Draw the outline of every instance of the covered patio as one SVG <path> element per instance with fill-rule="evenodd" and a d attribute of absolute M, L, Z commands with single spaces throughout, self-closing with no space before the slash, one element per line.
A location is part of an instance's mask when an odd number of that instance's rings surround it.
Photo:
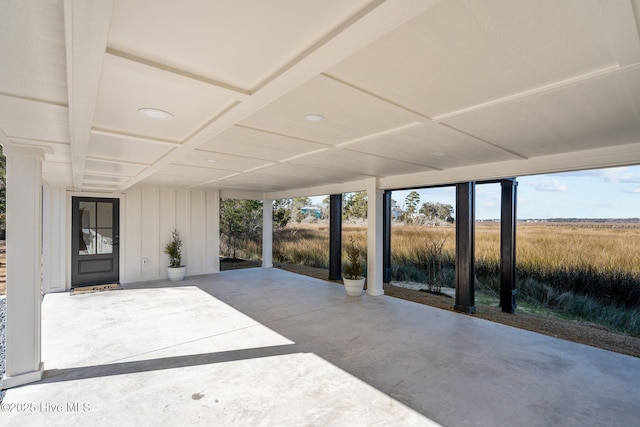
<path fill-rule="evenodd" d="M 640 164 L 640 23 L 636 1 L 332 0 L 233 1 L 109 0 L 7 0 L 0 15 L 0 144 L 6 157 L 7 258 L 6 371 L 2 382 L 7 404 L 87 404 L 61 414 L 53 407 L 38 407 L 31 413 L 3 412 L 2 417 L 22 424 L 83 423 L 88 419 L 103 424 L 126 420 L 243 423 L 387 424 L 433 422 L 445 424 L 633 424 L 638 418 L 638 360 L 384 297 L 383 282 L 388 269 L 391 190 L 444 185 L 456 185 L 457 265 L 456 310 L 474 312 L 474 218 L 476 181 L 502 183 L 502 310 L 515 310 L 516 176 Z M 362 299 L 348 300 L 337 285 L 272 270 L 272 201 L 285 198 L 331 195 L 331 277 L 341 274 L 340 198 L 355 190 L 367 192 L 367 293 Z M 263 202 L 262 269 L 220 273 L 220 200 L 228 197 Z M 181 287 L 166 283 L 168 258 L 162 250 L 176 228 L 182 235 L 188 279 Z M 71 297 L 72 287 L 121 283 L 126 290 Z"/>
<path fill-rule="evenodd" d="M 131 283 L 122 290 L 72 296 L 67 293 L 46 295 L 43 304 L 43 357 L 48 361 L 43 381 L 10 389 L 2 405 L 35 405 L 34 409 L 3 411 L 1 422 L 20 426 L 59 425 L 211 425 L 212 421 L 219 425 L 426 425 L 633 426 L 640 416 L 640 359 L 629 357 L 390 297 L 348 298 L 340 285 L 275 269 L 252 268 L 190 278 L 178 285 L 165 281 Z"/>

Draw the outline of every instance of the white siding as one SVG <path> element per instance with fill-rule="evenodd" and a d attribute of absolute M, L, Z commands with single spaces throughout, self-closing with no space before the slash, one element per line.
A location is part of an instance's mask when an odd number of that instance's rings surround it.
<path fill-rule="evenodd" d="M 66 273 L 67 251 L 65 250 L 67 242 L 67 236 L 65 232 L 67 224 L 66 215 L 66 192 L 65 188 L 55 187 L 50 187 L 44 184 L 43 192 L 43 292 L 47 293 L 63 291 L 67 289 L 66 284 Z"/>
<path fill-rule="evenodd" d="M 219 272 L 219 192 L 181 189 L 161 189 L 153 187 L 134 187 L 124 193 L 121 223 L 122 231 L 121 282 L 126 283 L 167 278 L 168 256 L 162 251 L 171 238 L 171 231 L 177 228 L 183 241 L 183 262 L 187 267 L 187 275 L 205 274 Z M 148 265 L 142 266 L 142 258 L 148 258 Z"/>

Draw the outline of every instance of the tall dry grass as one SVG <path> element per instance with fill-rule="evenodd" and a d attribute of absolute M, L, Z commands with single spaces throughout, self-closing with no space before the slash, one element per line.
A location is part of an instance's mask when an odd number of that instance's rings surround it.
<path fill-rule="evenodd" d="M 600 323 L 640 337 L 640 225 L 635 226 L 543 223 L 519 223 L 517 229 L 517 269 L 519 298 L 560 310 L 570 316 Z M 411 280 L 426 283 L 437 275 L 443 286 L 455 286 L 455 225 L 436 227 L 414 226 L 394 226 L 392 230 L 392 272 L 394 280 Z M 306 225 L 301 227 L 288 227 L 274 234 L 274 260 L 327 268 L 329 261 L 329 230 L 327 225 Z M 497 293 L 499 288 L 500 266 L 500 225 L 496 223 L 477 223 L 475 239 L 476 286 L 480 290 Z M 363 261 L 366 265 L 367 228 L 359 226 L 344 226 L 343 241 L 352 236 L 363 253 Z M 443 247 L 435 261 L 433 251 L 434 241 Z M 436 266 L 439 272 L 425 271 L 425 266 Z"/>
<path fill-rule="evenodd" d="M 596 224 L 519 223 L 517 227 L 517 247 L 516 262 L 518 298 L 560 310 L 571 316 L 601 323 L 640 337 L 640 225 Z M 455 286 L 455 225 L 437 227 L 415 226 L 393 226 L 392 231 L 392 274 L 394 280 L 411 280 L 426 283 L 436 277 L 442 282 L 437 285 Z M 329 228 L 325 224 L 289 226 L 274 233 L 273 244 L 273 260 L 324 268 L 329 268 Z M 477 290 L 498 293 L 500 278 L 500 223 L 477 223 L 475 241 L 476 284 Z M 343 242 L 352 236 L 363 253 L 362 261 L 366 266 L 367 228 L 360 226 L 343 226 Z M 260 241 L 246 242 L 240 252 L 248 258 L 260 256 Z M 435 241 L 442 249 L 435 260 L 432 249 Z M 437 266 L 439 272 L 425 271 L 425 266 Z"/>
<path fill-rule="evenodd" d="M 594 276 L 603 276 L 606 280 L 625 279 L 640 281 L 640 225 L 635 227 L 594 227 L 565 224 L 557 225 L 534 223 L 521 223 L 517 229 L 517 270 L 519 275 L 553 282 L 568 281 L 567 290 L 573 282 L 576 290 L 589 291 Z M 328 268 L 329 230 L 327 225 L 306 225 L 287 228 L 274 232 L 274 257 L 282 261 L 312 265 Z M 455 227 L 394 226 L 392 230 L 392 263 L 413 265 L 420 262 L 420 255 L 426 245 L 435 240 L 444 241 L 442 255 L 446 264 L 453 265 L 455 258 Z M 479 276 L 499 274 L 500 252 L 500 226 L 496 223 L 478 223 L 476 227 L 475 246 L 476 269 Z M 347 226 L 343 228 L 343 241 L 352 235 L 365 254 L 367 243 L 367 227 Z M 253 242 L 249 251 L 254 255 L 258 252 L 257 243 Z M 590 282 L 580 288 L 577 284 L 580 280 Z"/>

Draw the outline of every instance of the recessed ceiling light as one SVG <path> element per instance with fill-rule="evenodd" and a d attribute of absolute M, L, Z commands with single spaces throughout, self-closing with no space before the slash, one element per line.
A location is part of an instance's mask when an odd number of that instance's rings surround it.
<path fill-rule="evenodd" d="M 207 159 L 207 162 L 210 163 L 217 163 L 217 160 L 213 159 Z"/>
<path fill-rule="evenodd" d="M 314 122 L 318 122 L 324 120 L 324 116 L 317 114 L 307 114 L 306 116 L 305 114 L 305 119 L 308 121 Z"/>
<path fill-rule="evenodd" d="M 444 152 L 436 151 L 437 152 L 432 152 L 431 154 L 436 157 L 441 157 L 446 155 L 448 153 Z"/>
<path fill-rule="evenodd" d="M 147 117 L 159 120 L 171 120 L 174 116 L 169 112 L 153 108 L 141 108 L 137 110 L 141 114 Z"/>

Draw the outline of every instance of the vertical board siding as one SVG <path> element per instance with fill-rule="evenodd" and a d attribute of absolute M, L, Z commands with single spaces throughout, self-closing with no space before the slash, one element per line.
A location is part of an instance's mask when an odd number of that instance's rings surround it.
<path fill-rule="evenodd" d="M 213 273 L 219 271 L 219 192 L 182 189 L 171 189 L 151 187 L 134 187 L 125 192 L 125 210 L 121 221 L 126 230 L 124 237 L 124 247 L 120 249 L 126 254 L 121 261 L 123 265 L 121 281 L 125 283 L 146 280 L 164 279 L 168 277 L 166 269 L 169 262 L 163 248 L 171 240 L 171 231 L 177 228 L 183 241 L 183 262 L 187 267 L 187 275 Z M 142 266 L 142 258 L 148 258 L 148 265 Z"/>
<path fill-rule="evenodd" d="M 67 252 L 65 249 L 67 240 L 65 232 L 66 228 L 66 189 L 57 187 L 50 187 L 45 184 L 43 187 L 43 289 L 45 293 L 62 291 L 66 290 L 66 270 Z"/>
<path fill-rule="evenodd" d="M 219 214 L 210 214 L 205 217 L 206 222 L 205 253 L 205 273 L 216 273 L 220 271 L 219 254 Z M 211 191 L 206 193 L 206 212 L 219 212 L 219 204 L 220 198 L 219 191 Z"/>
<path fill-rule="evenodd" d="M 156 277 L 163 277 L 166 273 L 166 268 L 169 264 L 169 258 L 164 252 L 164 248 L 171 239 L 171 234 L 172 230 L 176 229 L 176 191 L 172 189 L 161 189 L 159 195 L 159 227 L 157 231 L 159 243 L 155 250 L 157 254 L 159 262 L 155 265 L 154 269 Z"/>
<path fill-rule="evenodd" d="M 160 211 L 159 206 L 159 190 L 156 188 L 142 188 L 141 195 L 141 214 L 139 219 L 141 236 L 140 243 L 140 256 L 137 263 L 141 266 L 141 280 L 151 280 L 158 277 L 160 258 L 158 250 L 159 246 L 159 239 L 158 235 Z M 149 264 L 143 267 L 142 266 L 141 258 L 148 258 Z M 132 259 L 131 262 L 136 261 Z"/>
<path fill-rule="evenodd" d="M 121 236 L 120 240 L 121 260 L 121 282 L 132 282 L 137 280 L 141 280 L 141 247 L 140 243 L 141 237 L 141 230 L 140 226 L 142 221 L 141 214 L 141 188 L 132 188 L 126 192 L 124 198 L 125 204 L 123 214 L 120 219 L 121 223 Z"/>

